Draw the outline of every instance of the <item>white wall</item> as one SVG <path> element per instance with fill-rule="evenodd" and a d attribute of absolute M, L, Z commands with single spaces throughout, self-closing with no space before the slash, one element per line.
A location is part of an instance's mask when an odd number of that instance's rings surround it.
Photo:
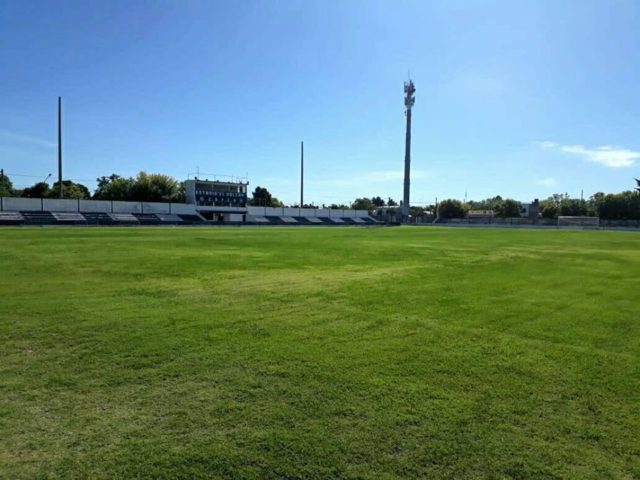
<path fill-rule="evenodd" d="M 283 210 L 284 212 L 284 209 L 279 207 L 276 208 L 272 207 L 265 207 L 265 211 L 264 215 L 271 216 L 282 216 L 284 215 Z"/>
<path fill-rule="evenodd" d="M 192 214 L 190 215 L 196 214 L 196 208 L 195 204 L 184 204 L 172 203 L 171 206 L 171 213 L 176 214 Z"/>
<path fill-rule="evenodd" d="M 3 197 L 3 210 L 8 211 L 40 211 L 42 207 L 41 199 L 37 198 L 27 198 L 7 197 Z"/>
<path fill-rule="evenodd" d="M 170 213 L 169 203 L 151 202 L 143 202 L 142 207 L 144 214 L 151 213 Z"/>
<path fill-rule="evenodd" d="M 43 199 L 43 208 L 45 211 L 60 212 L 78 212 L 78 199 Z"/>
<path fill-rule="evenodd" d="M 80 212 L 96 212 L 111 213 L 111 201 L 99 200 L 80 200 Z"/>
<path fill-rule="evenodd" d="M 328 209 L 317 209 L 316 211 L 316 215 L 314 216 L 321 217 L 329 217 L 331 211 Z"/>
<path fill-rule="evenodd" d="M 248 206 L 247 208 L 248 214 L 255 216 L 264 216 L 265 214 L 265 207 L 253 206 Z"/>
<path fill-rule="evenodd" d="M 241 214 L 229 214 L 229 221 L 236 222 L 242 222 L 243 218 L 243 215 Z"/>
<path fill-rule="evenodd" d="M 141 203 L 139 202 L 113 201 L 113 213 L 142 213 Z"/>

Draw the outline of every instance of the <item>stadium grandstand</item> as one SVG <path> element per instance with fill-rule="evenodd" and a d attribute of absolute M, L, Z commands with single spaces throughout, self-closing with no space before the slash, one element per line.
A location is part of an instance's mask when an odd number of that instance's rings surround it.
<path fill-rule="evenodd" d="M 0 225 L 102 225 L 106 226 L 165 225 L 275 225 L 298 226 L 374 225 L 378 223 L 366 210 L 271 207 L 249 206 L 247 198 L 248 182 L 225 182 L 194 179 L 186 181 L 186 203 L 143 202 L 98 200 L 0 197 Z"/>

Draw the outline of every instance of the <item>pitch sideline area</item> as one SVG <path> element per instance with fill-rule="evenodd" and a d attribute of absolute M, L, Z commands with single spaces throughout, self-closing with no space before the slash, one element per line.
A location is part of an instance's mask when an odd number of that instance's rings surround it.
<path fill-rule="evenodd" d="M 145 229 L 67 229 L 0 228 L 0 478 L 455 478 L 634 478 L 640 476 L 640 417 L 637 413 L 640 396 L 640 236 L 621 232 L 459 228 L 395 228 Z"/>

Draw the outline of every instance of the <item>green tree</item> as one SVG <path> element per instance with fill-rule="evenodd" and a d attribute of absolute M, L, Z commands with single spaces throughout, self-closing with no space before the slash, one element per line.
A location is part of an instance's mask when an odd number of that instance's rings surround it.
<path fill-rule="evenodd" d="M 616 194 L 609 194 L 605 196 L 599 209 L 599 216 L 604 219 L 612 220 L 627 219 L 640 219 L 640 192 L 634 191 L 626 191 Z"/>
<path fill-rule="evenodd" d="M 134 178 L 124 178 L 114 173 L 109 176 L 103 176 L 97 179 L 97 187 L 94 193 L 93 198 L 97 200 L 117 200 L 121 201 L 130 200 L 131 196 L 131 190 L 134 183 Z"/>
<path fill-rule="evenodd" d="M 44 182 L 38 182 L 32 186 L 25 188 L 22 192 L 22 197 L 33 198 L 44 198 L 49 196 L 50 188 L 48 183 Z"/>
<path fill-rule="evenodd" d="M 506 218 L 519 217 L 522 207 L 521 203 L 513 199 L 500 199 L 500 201 L 491 209 L 495 211 L 496 216 Z"/>
<path fill-rule="evenodd" d="M 387 204 L 387 206 L 392 207 L 398 206 L 398 203 L 390 197 L 388 197 Z"/>
<path fill-rule="evenodd" d="M 2 173 L 0 175 L 0 196 L 5 197 L 9 197 L 14 195 L 15 193 L 13 188 L 13 184 L 9 177 L 6 174 Z"/>
<path fill-rule="evenodd" d="M 252 194 L 252 198 L 249 200 L 249 204 L 253 206 L 276 207 L 282 207 L 285 205 L 270 193 L 267 188 L 257 186 L 254 190 Z"/>
<path fill-rule="evenodd" d="M 81 184 L 74 182 L 70 180 L 63 180 L 62 184 L 63 186 L 63 198 L 68 199 L 87 199 L 91 198 L 90 192 L 87 187 Z M 50 198 L 59 198 L 59 182 L 54 182 L 54 183 L 50 190 L 47 192 L 46 196 Z"/>
<path fill-rule="evenodd" d="M 371 197 L 371 201 L 375 207 L 381 207 L 385 205 L 385 201 L 380 197 L 381 196 Z"/>
<path fill-rule="evenodd" d="M 364 198 L 358 198 L 351 204 L 351 208 L 357 210 L 366 210 L 370 212 L 372 212 L 375 208 L 375 206 L 371 199 L 362 197 Z"/>
<path fill-rule="evenodd" d="M 439 218 L 449 219 L 450 218 L 463 218 L 466 216 L 467 210 L 466 206 L 458 200 L 452 199 L 445 199 L 438 204 L 437 210 L 437 214 Z"/>
<path fill-rule="evenodd" d="M 170 176 L 162 174 L 149 174 L 145 172 L 140 172 L 134 180 L 130 190 L 129 199 L 135 201 L 160 202 L 177 202 L 184 201 L 184 192 L 181 188 L 180 183 L 174 178 Z"/>

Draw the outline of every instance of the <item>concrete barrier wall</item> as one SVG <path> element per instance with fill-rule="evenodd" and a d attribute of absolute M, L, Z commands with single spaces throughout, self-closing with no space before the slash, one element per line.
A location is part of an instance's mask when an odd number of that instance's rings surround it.
<path fill-rule="evenodd" d="M 80 200 L 80 212 L 87 212 L 100 213 L 98 212 L 107 213 L 111 213 L 111 201 L 101 200 Z"/>
<path fill-rule="evenodd" d="M 253 206 L 248 206 L 247 209 L 249 215 L 258 216 L 264 216 L 265 214 L 265 207 Z"/>
<path fill-rule="evenodd" d="M 144 213 L 170 213 L 170 203 L 150 202 L 142 202 L 142 208 Z"/>
<path fill-rule="evenodd" d="M 78 199 L 43 199 L 43 208 L 45 211 L 62 212 L 78 212 Z"/>
<path fill-rule="evenodd" d="M 113 213 L 142 213 L 142 206 L 140 202 L 113 201 Z"/>
<path fill-rule="evenodd" d="M 321 217 L 329 217 L 330 215 L 330 210 L 328 209 L 317 209 L 316 211 L 316 215 L 314 216 Z"/>
<path fill-rule="evenodd" d="M 284 209 L 279 207 L 276 208 L 272 207 L 265 207 L 265 211 L 264 215 L 271 216 L 282 216 L 284 215 L 283 210 L 284 212 Z"/>
<path fill-rule="evenodd" d="M 360 218 L 367 217 L 369 216 L 369 212 L 366 210 L 355 210 L 355 216 Z"/>
<path fill-rule="evenodd" d="M 292 217 L 300 216 L 300 209 L 298 208 L 282 208 L 283 212 L 282 214 L 283 216 Z"/>
<path fill-rule="evenodd" d="M 300 216 L 309 217 L 315 217 L 318 209 L 302 208 L 300 210 Z"/>
<path fill-rule="evenodd" d="M 344 211 L 340 209 L 331 209 L 330 212 L 330 217 L 334 218 L 335 217 L 343 217 L 344 215 L 343 213 Z"/>
<path fill-rule="evenodd" d="M 192 215 L 197 213 L 196 210 L 196 206 L 193 204 L 184 204 L 172 203 L 171 206 L 171 213 L 176 214 L 190 214 Z"/>
<path fill-rule="evenodd" d="M 343 215 L 341 216 L 345 217 L 354 218 L 356 215 L 356 210 L 343 210 Z"/>
<path fill-rule="evenodd" d="M 4 197 L 2 202 L 3 210 L 6 211 L 40 211 L 42 208 L 42 204 L 41 199 L 37 198 L 24 198 L 8 197 Z"/>

